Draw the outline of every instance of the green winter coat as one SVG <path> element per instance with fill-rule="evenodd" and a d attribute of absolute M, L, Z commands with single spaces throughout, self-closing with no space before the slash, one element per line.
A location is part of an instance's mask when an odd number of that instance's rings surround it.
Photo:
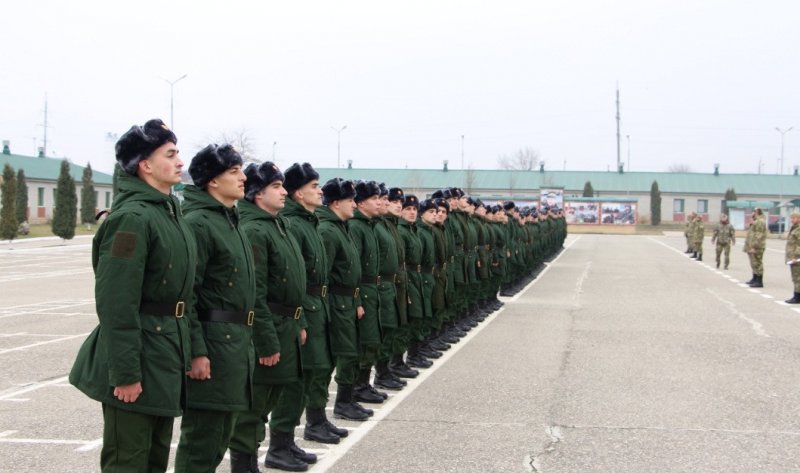
<path fill-rule="evenodd" d="M 448 262 L 447 249 L 447 242 L 442 225 L 436 224 L 431 227 L 434 243 L 435 268 L 434 275 L 434 285 L 432 295 L 432 310 L 439 311 L 446 309 L 447 273 Z"/>
<path fill-rule="evenodd" d="M 92 260 L 95 276 L 95 297 L 99 326 L 95 328 L 81 347 L 69 376 L 70 383 L 91 398 L 114 407 L 150 415 L 174 417 L 181 415 L 185 400 L 185 372 L 191 368 L 189 321 L 184 314 L 187 303 L 191 302 L 196 253 L 194 237 L 181 216 L 177 199 L 164 194 L 137 178 L 123 173 L 119 178 L 119 191 L 108 218 L 103 222 L 93 240 Z M 114 387 L 142 382 L 142 393 L 135 403 L 123 403 L 113 396 Z M 170 309 L 157 310 L 148 309 L 155 302 Z"/>
<path fill-rule="evenodd" d="M 255 362 L 252 340 L 252 326 L 242 323 L 202 321 L 213 309 L 247 314 L 254 309 L 255 279 L 251 244 L 239 226 L 239 213 L 236 207 L 228 208 L 207 193 L 191 185 L 185 188 L 183 207 L 186 222 L 193 231 L 197 245 L 197 259 L 192 310 L 188 313 L 191 324 L 191 337 L 192 357 L 207 356 L 211 364 L 211 379 L 201 381 L 188 379 L 188 407 L 221 411 L 242 411 L 250 409 L 252 377 Z"/>
<path fill-rule="evenodd" d="M 303 310 L 307 326 L 307 339 L 302 348 L 303 367 L 307 370 L 329 370 L 332 366 L 332 358 L 330 350 L 330 320 L 328 302 L 329 295 L 327 291 L 328 279 L 328 262 L 322 238 L 318 232 L 319 220 L 317 216 L 293 200 L 287 199 L 285 208 L 279 213 L 288 220 L 288 229 L 297 242 L 304 259 L 307 288 L 303 301 Z M 326 286 L 325 296 L 322 295 L 322 286 Z"/>
<path fill-rule="evenodd" d="M 243 230 L 251 243 L 254 257 L 256 284 L 255 295 L 255 321 L 253 327 L 253 341 L 257 358 L 269 356 L 280 351 L 280 361 L 272 367 L 256 363 L 253 380 L 254 384 L 286 384 L 298 380 L 302 371 L 302 360 L 300 350 L 300 330 L 306 326 L 301 313 L 306 287 L 306 277 L 302 255 L 295 239 L 287 232 L 285 219 L 268 213 L 250 202 L 244 200 L 239 203 Z M 268 304 L 278 304 L 285 307 L 281 313 L 275 313 Z"/>
<path fill-rule="evenodd" d="M 418 219 L 417 224 L 418 233 L 421 244 L 421 268 L 422 296 L 423 318 L 431 318 L 433 314 L 432 307 L 432 301 L 435 282 L 434 273 L 436 270 L 436 262 L 434 237 L 432 231 L 432 226 L 426 223 L 422 219 Z"/>
<path fill-rule="evenodd" d="M 465 284 L 465 272 L 464 268 L 465 262 L 464 230 L 459 220 L 463 214 L 453 211 L 449 215 L 445 222 L 446 231 L 450 234 L 451 242 L 453 246 L 453 257 L 451 263 L 453 274 L 453 279 L 455 284 L 461 285 Z"/>
<path fill-rule="evenodd" d="M 396 227 L 396 217 L 385 216 L 378 219 L 374 228 L 378 243 L 379 257 L 379 272 L 381 276 L 381 283 L 378 287 L 380 302 L 381 328 L 398 328 L 400 320 L 397 304 L 399 286 L 403 288 L 401 292 L 405 292 L 404 284 L 399 284 L 400 278 L 405 278 L 405 271 L 401 271 L 405 255 L 402 240 Z M 407 316 L 403 314 L 403 320 Z"/>
<path fill-rule="evenodd" d="M 354 243 L 349 233 L 347 224 L 325 205 L 317 209 L 316 213 L 320 220 L 319 231 L 323 241 L 327 257 L 329 284 L 329 304 L 331 320 L 331 345 L 332 353 L 336 356 L 358 356 L 358 332 L 356 326 L 356 309 L 361 303 L 359 288 L 361 276 L 361 266 L 358 253 Z"/>
<path fill-rule="evenodd" d="M 348 221 L 349 231 L 359 255 L 361 266 L 360 296 L 364 314 L 362 318 L 358 320 L 359 343 L 363 345 L 380 344 L 381 340 L 380 300 L 378 293 L 377 280 L 379 273 L 379 250 L 374 228 L 376 223 L 376 219 L 370 219 L 356 209 L 354 217 Z"/>
<path fill-rule="evenodd" d="M 421 265 L 422 263 L 422 244 L 418 235 L 416 223 L 410 223 L 400 218 L 398 227 L 400 235 L 404 242 L 405 262 L 407 277 L 407 313 L 409 318 L 422 318 L 424 313 L 423 306 Z"/>

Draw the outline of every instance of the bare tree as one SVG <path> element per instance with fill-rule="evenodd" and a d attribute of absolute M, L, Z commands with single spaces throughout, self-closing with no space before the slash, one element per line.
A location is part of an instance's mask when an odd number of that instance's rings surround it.
<path fill-rule="evenodd" d="M 518 149 L 513 155 L 502 155 L 498 157 L 498 165 L 501 169 L 512 170 L 518 170 L 529 171 L 533 170 L 537 167 L 540 160 L 540 156 L 538 152 L 529 147 Z"/>
<path fill-rule="evenodd" d="M 207 140 L 211 143 L 215 143 L 220 145 L 227 144 L 231 144 L 241 155 L 245 162 L 262 162 L 256 156 L 255 143 L 246 129 L 242 128 L 236 130 L 221 132 Z M 201 148 L 206 146 L 202 144 Z"/>
<path fill-rule="evenodd" d="M 687 173 L 691 172 L 691 167 L 687 164 L 671 164 L 667 169 L 668 172 L 675 173 Z"/>

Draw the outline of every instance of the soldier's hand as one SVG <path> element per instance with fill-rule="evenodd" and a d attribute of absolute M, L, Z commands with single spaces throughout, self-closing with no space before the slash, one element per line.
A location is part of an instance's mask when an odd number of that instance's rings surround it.
<path fill-rule="evenodd" d="M 364 318 L 363 317 L 365 313 L 363 306 L 359 306 L 358 305 L 356 314 L 358 319 Z"/>
<path fill-rule="evenodd" d="M 275 366 L 280 360 L 280 352 L 278 352 L 270 356 L 264 357 L 259 357 L 259 364 L 266 366 Z"/>
<path fill-rule="evenodd" d="M 307 338 L 307 333 L 305 329 L 301 329 L 300 333 L 300 337 L 301 345 L 305 345 Z"/>
<path fill-rule="evenodd" d="M 127 403 L 132 403 L 136 401 L 142 392 L 141 381 L 133 384 L 118 386 L 114 388 L 113 394 L 121 401 Z"/>
<path fill-rule="evenodd" d="M 198 380 L 204 380 L 211 379 L 210 359 L 205 356 L 200 356 L 192 359 L 192 363 L 191 370 L 187 374 L 191 379 Z"/>

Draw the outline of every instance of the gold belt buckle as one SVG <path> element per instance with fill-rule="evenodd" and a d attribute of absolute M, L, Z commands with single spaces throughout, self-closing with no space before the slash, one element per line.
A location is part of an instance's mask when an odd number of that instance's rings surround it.
<path fill-rule="evenodd" d="M 294 313 L 293 319 L 294 318 L 295 320 L 299 320 L 300 317 L 302 312 L 302 307 L 297 307 Z"/>
<path fill-rule="evenodd" d="M 355 298 L 359 297 L 360 291 L 360 287 L 356 287 L 358 288 L 355 288 L 353 298 Z"/>
<path fill-rule="evenodd" d="M 417 272 L 420 273 L 421 271 L 421 265 L 417 265 Z"/>
<path fill-rule="evenodd" d="M 254 311 L 249 311 L 247 315 L 247 320 L 246 324 L 249 326 L 252 326 L 254 321 Z"/>
<path fill-rule="evenodd" d="M 178 301 L 175 308 L 175 317 L 179 319 L 184 317 L 185 309 L 185 302 L 183 301 Z"/>
<path fill-rule="evenodd" d="M 321 288 L 321 297 L 324 298 L 327 296 L 328 290 L 327 286 L 325 285 L 324 284 Z"/>

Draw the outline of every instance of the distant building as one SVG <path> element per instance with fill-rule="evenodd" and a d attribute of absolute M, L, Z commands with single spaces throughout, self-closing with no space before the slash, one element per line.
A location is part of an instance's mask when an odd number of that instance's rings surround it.
<path fill-rule="evenodd" d="M 24 170 L 28 192 L 28 205 L 27 214 L 29 223 L 47 223 L 52 218 L 56 194 L 57 182 L 63 158 L 47 158 L 41 153 L 36 157 L 12 154 L 9 142 L 3 142 L 3 149 L 0 155 L 0 170 L 7 162 L 14 169 L 15 175 L 20 169 Z M 113 195 L 113 176 L 93 170 L 93 180 L 96 193 L 98 210 L 111 207 Z M 70 163 L 70 175 L 75 179 L 78 204 L 80 210 L 81 201 L 82 178 L 84 167 Z"/>

